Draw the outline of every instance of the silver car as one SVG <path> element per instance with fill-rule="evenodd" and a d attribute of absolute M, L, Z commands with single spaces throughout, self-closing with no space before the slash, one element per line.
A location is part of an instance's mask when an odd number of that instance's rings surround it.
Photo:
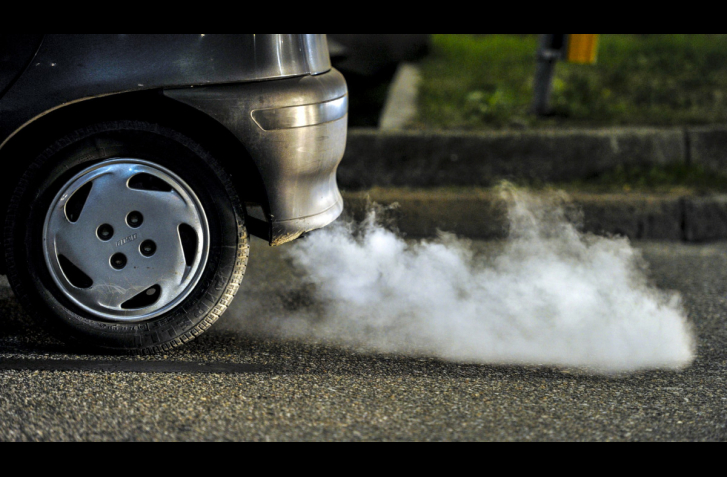
<path fill-rule="evenodd" d="M 240 286 L 248 258 L 248 233 L 280 245 L 331 222 L 342 212 L 343 204 L 336 182 L 336 170 L 345 149 L 348 99 L 345 78 L 331 67 L 325 35 L 192 34 L 188 35 L 0 35 L 0 159 L 4 172 L 0 180 L 0 210 L 4 215 L 4 257 L 0 266 L 28 313 L 65 342 L 107 352 L 152 353 L 178 346 L 201 334 L 223 314 Z"/>

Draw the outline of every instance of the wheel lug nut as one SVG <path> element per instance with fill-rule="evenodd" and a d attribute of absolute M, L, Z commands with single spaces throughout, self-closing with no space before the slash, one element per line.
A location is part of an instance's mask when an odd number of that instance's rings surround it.
<path fill-rule="evenodd" d="M 110 259 L 110 263 L 112 267 L 118 270 L 124 268 L 127 262 L 127 259 L 125 255 L 121 253 L 117 253 L 113 255 L 112 255 Z"/>
<path fill-rule="evenodd" d="M 129 226 L 133 228 L 138 228 L 142 224 L 143 220 L 143 215 L 137 211 L 133 211 L 127 214 L 126 221 Z"/>
<path fill-rule="evenodd" d="M 148 257 L 154 254 L 156 250 L 156 244 L 151 240 L 146 240 L 142 242 L 140 246 L 140 250 L 141 254 Z"/>
<path fill-rule="evenodd" d="M 101 224 L 97 229 L 97 235 L 100 240 L 105 241 L 109 240 L 113 235 L 114 231 L 112 226 L 108 224 Z"/>

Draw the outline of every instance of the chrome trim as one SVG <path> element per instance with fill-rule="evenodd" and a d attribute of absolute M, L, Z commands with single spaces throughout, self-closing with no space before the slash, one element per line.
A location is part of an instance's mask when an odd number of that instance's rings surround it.
<path fill-rule="evenodd" d="M 270 130 L 287 129 L 311 126 L 328 122 L 334 121 L 343 117 L 347 113 L 348 103 L 348 94 L 330 101 L 312 104 L 279 108 L 255 110 L 251 111 L 251 115 L 256 124 L 262 129 L 267 131 Z"/>

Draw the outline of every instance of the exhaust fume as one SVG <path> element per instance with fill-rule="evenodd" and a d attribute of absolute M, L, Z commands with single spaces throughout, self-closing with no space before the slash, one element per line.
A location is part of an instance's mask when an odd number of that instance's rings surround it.
<path fill-rule="evenodd" d="M 375 208 L 371 208 L 363 224 L 339 221 L 295 243 L 285 252 L 295 271 L 276 299 L 283 300 L 292 294 L 304 297 L 302 306 L 275 306 L 268 301 L 260 309 L 276 310 L 255 318 L 254 328 L 266 335 L 332 344 L 363 350 L 432 357 L 469 363 L 516 364 L 582 367 L 592 372 L 612 373 L 645 369 L 678 369 L 689 365 L 694 357 L 694 338 L 678 294 L 657 289 L 648 282 L 643 259 L 626 238 L 611 238 L 581 233 L 571 220 L 560 193 L 536 197 L 506 184 L 501 191 L 508 205 L 509 237 L 488 253 L 479 253 L 470 241 L 442 232 L 437 239 L 410 241 L 378 224 Z"/>

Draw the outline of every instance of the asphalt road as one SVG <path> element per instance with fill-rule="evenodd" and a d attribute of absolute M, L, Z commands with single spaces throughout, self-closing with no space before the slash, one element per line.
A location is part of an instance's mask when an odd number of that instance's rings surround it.
<path fill-rule="evenodd" d="M 324 344 L 307 344 L 261 336 L 255 329 L 240 324 L 249 304 L 259 304 L 288 278 L 289 269 L 278 250 L 254 243 L 249 270 L 234 308 L 213 329 L 188 346 L 160 357 L 134 358 L 69 354 L 69 350 L 29 325 L 10 290 L 0 282 L 0 441 L 80 440 L 605 440 L 727 440 L 727 243 L 688 245 L 673 243 L 638 243 L 651 266 L 651 277 L 659 287 L 680 290 L 698 337 L 698 357 L 692 366 L 682 371 L 657 371 L 610 377 L 588 375 L 578 370 L 514 366 L 465 365 L 425 359 L 344 350 Z M 294 310 L 303 295 L 282 302 L 284 306 Z"/>

